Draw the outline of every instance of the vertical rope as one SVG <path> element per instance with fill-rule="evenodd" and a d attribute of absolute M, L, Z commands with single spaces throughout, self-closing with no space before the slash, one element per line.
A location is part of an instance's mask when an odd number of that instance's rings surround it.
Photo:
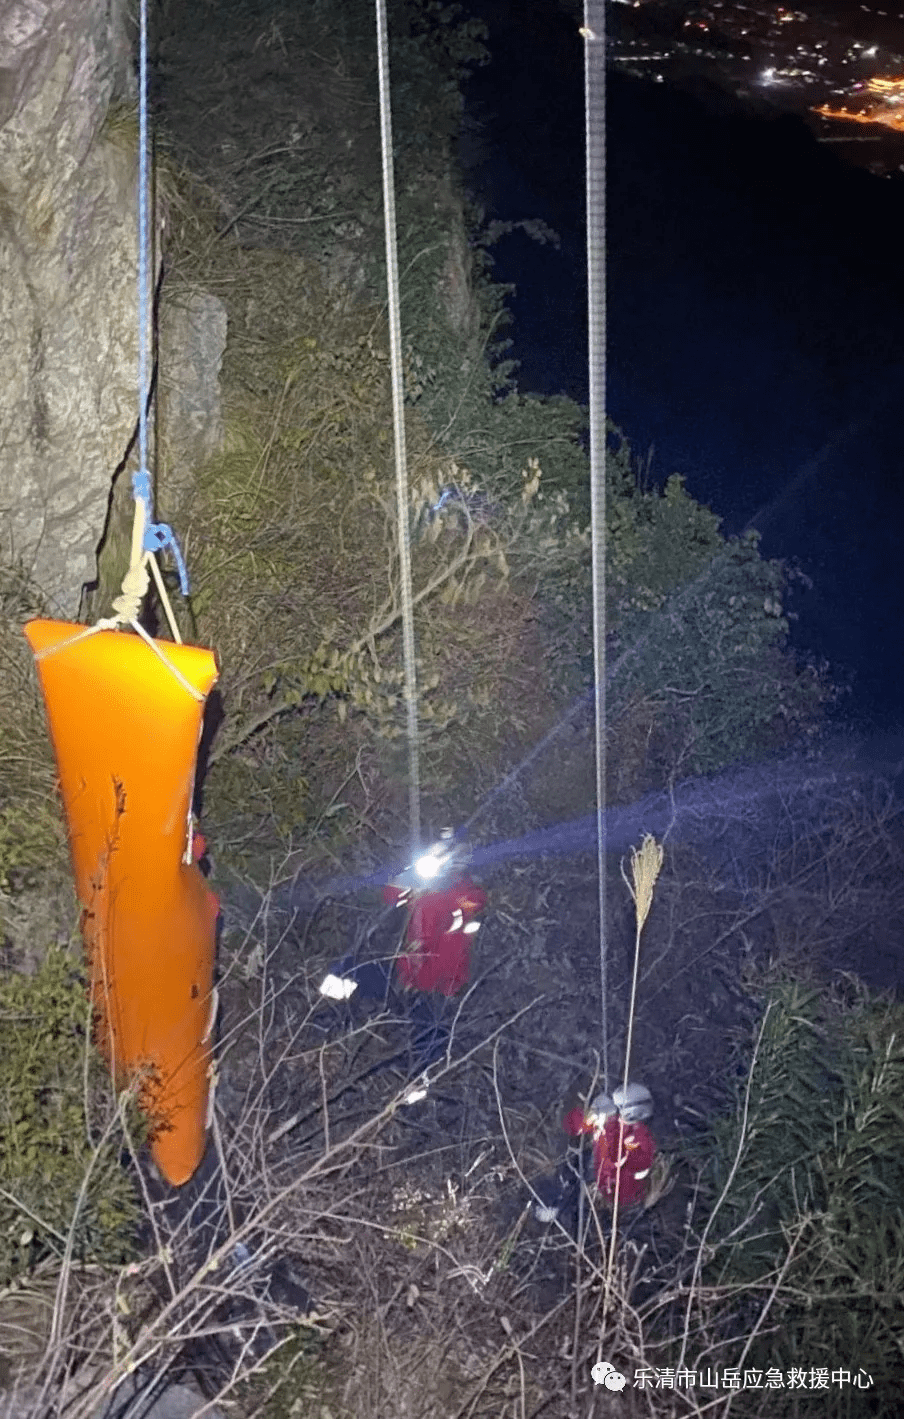
<path fill-rule="evenodd" d="M 420 778 L 417 692 L 409 522 L 409 503 L 403 393 L 403 382 L 399 303 L 396 226 L 386 10 L 385 0 L 376 0 L 382 164 L 393 416 L 395 451 L 399 560 L 408 750 L 409 821 L 413 853 L 420 847 Z"/>
<path fill-rule="evenodd" d="M 123 583 L 121 596 L 113 602 L 117 624 L 128 623 L 138 630 L 137 620 L 148 585 L 148 565 L 152 571 L 158 592 L 174 641 L 181 644 L 181 637 L 154 553 L 169 546 L 176 564 L 183 596 L 188 594 L 188 576 L 174 532 L 166 523 L 153 523 L 151 479 L 148 467 L 149 345 L 151 302 L 149 298 L 150 237 L 149 228 L 149 162 L 147 76 L 147 0 L 141 0 L 139 13 L 138 245 L 137 305 L 138 309 L 138 467 L 132 478 L 132 489 L 135 502 L 130 561 Z"/>
<path fill-rule="evenodd" d="M 138 196 L 138 304 L 139 326 L 138 369 L 139 403 L 138 479 L 148 479 L 147 466 L 147 446 L 148 362 L 147 339 L 148 302 L 147 289 L 148 253 L 148 143 L 147 98 L 147 0 L 140 0 L 139 82 L 139 155 Z M 138 484 L 135 491 L 136 498 L 145 502 L 145 522 L 149 505 L 149 485 L 146 491 Z M 143 544 L 145 529 L 143 525 L 141 532 Z"/>
<path fill-rule="evenodd" d="M 605 189 L 606 171 L 605 0 L 584 0 L 586 186 L 586 230 L 588 273 L 588 311 L 589 405 L 595 701 L 595 728 L 601 1015 L 602 1034 L 601 1048 L 604 1089 L 609 1090 L 608 970 L 606 932 L 606 608 L 605 604 L 606 388 L 606 272 L 605 251 L 606 229 Z"/>

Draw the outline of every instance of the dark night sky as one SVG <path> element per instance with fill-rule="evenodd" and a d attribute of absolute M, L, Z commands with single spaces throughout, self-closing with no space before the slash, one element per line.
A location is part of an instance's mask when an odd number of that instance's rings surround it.
<path fill-rule="evenodd" d="M 608 81 L 608 408 L 641 452 L 655 444 L 655 473 L 685 473 L 690 491 L 722 516 L 726 532 L 759 527 L 765 554 L 797 559 L 816 585 L 795 597 L 795 643 L 856 674 L 845 716 L 889 729 L 904 720 L 898 665 L 904 604 L 901 549 L 904 545 L 904 457 L 900 434 L 904 404 L 904 184 L 845 166 L 794 117 L 754 118 L 714 91 L 703 99 L 611 74 Z M 561 234 L 560 251 L 516 233 L 495 247 L 495 279 L 518 282 L 510 331 L 522 390 L 586 398 L 582 44 L 571 20 L 550 3 L 525 12 L 514 0 L 472 0 L 468 8 L 488 20 L 494 61 L 472 78 L 466 94 L 471 114 L 484 122 L 484 158 L 468 173 L 468 183 L 492 216 L 507 220 L 539 216 Z"/>

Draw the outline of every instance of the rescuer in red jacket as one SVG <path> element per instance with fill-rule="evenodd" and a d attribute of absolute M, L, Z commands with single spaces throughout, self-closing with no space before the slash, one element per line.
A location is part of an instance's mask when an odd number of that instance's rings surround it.
<path fill-rule="evenodd" d="M 628 1207 L 643 1202 L 648 1189 L 650 1172 L 656 1150 L 655 1142 L 644 1121 L 652 1116 L 653 1108 L 652 1097 L 644 1085 L 628 1084 L 615 1090 L 612 1098 L 605 1094 L 597 1095 L 587 1110 L 574 1109 L 564 1118 L 565 1129 L 573 1138 L 589 1132 L 594 1140 L 594 1169 L 598 1189 L 610 1206 L 614 1201 L 617 1187 L 620 1207 Z"/>
<path fill-rule="evenodd" d="M 469 983 L 471 940 L 480 926 L 480 916 L 486 905 L 486 895 L 464 872 L 465 854 L 455 848 L 452 830 L 445 831 L 439 842 L 383 890 L 385 901 L 409 909 L 401 951 L 396 960 L 396 981 L 412 997 L 408 1012 L 411 1028 L 409 1069 L 422 1078 L 405 1099 L 413 1103 L 424 1096 L 429 1086 L 426 1069 L 446 1052 L 449 1040 L 448 1001 Z"/>
<path fill-rule="evenodd" d="M 441 840 L 398 878 L 384 888 L 384 898 L 390 905 L 407 906 L 409 911 L 402 951 L 396 962 L 397 979 L 403 988 L 450 997 L 460 992 L 469 981 L 471 939 L 480 926 L 480 917 L 486 906 L 486 894 L 463 873 L 461 859 L 457 858 L 451 843 L 451 833 L 446 833 Z"/>
<path fill-rule="evenodd" d="M 447 1018 L 450 999 L 462 991 L 469 981 L 471 944 L 486 905 L 486 895 L 465 873 L 467 853 L 455 844 L 452 830 L 445 831 L 439 841 L 382 890 L 386 903 L 408 909 L 401 949 L 391 960 L 359 962 L 348 956 L 330 970 L 320 987 L 321 994 L 335 1001 L 387 999 L 392 974 L 407 998 L 406 1010 L 411 1028 L 408 1064 L 412 1074 L 421 1074 L 446 1051 L 451 1030 Z M 413 1091 L 410 1103 L 426 1093 L 426 1086 Z"/>

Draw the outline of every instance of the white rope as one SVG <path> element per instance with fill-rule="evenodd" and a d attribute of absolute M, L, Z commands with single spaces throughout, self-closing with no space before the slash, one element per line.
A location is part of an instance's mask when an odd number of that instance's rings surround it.
<path fill-rule="evenodd" d="M 584 9 L 586 182 L 586 221 L 588 277 L 588 331 L 593 623 L 594 631 L 595 723 L 601 1018 L 601 1058 L 604 1089 L 609 1090 L 608 972 L 606 930 L 606 607 L 605 603 L 606 483 L 606 273 L 605 250 L 606 229 L 605 38 L 605 0 L 585 0 Z"/>
<path fill-rule="evenodd" d="M 152 554 L 148 554 L 148 562 L 155 581 L 157 592 L 164 610 L 173 640 L 178 644 L 182 644 L 182 638 L 177 625 L 170 601 L 156 557 Z"/>
<path fill-rule="evenodd" d="M 413 604 L 409 520 L 409 503 L 404 413 L 404 391 L 400 325 L 396 226 L 386 10 L 385 0 L 376 0 L 381 137 L 392 399 L 395 452 L 399 564 L 408 748 L 409 821 L 413 853 L 420 847 L 420 784 L 417 682 L 413 620 Z"/>
<path fill-rule="evenodd" d="M 161 661 L 184 690 L 195 700 L 203 703 L 205 696 L 190 683 L 157 642 L 152 639 L 137 620 L 129 620 L 122 616 L 100 619 L 94 625 L 85 628 L 73 636 L 34 654 L 37 662 L 69 649 L 100 632 L 110 630 L 119 630 L 127 624 L 146 644 Z"/>

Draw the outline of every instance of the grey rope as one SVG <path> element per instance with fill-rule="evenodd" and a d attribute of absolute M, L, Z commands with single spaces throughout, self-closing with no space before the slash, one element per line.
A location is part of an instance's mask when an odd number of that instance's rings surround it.
<path fill-rule="evenodd" d="M 386 10 L 385 0 L 376 0 L 382 162 L 393 417 L 395 450 L 399 565 L 408 750 L 409 819 L 413 853 L 420 847 L 420 785 L 417 675 L 415 654 L 407 465 L 403 397 L 404 393 L 400 325 L 396 226 Z"/>
<path fill-rule="evenodd" d="M 588 284 L 589 427 L 590 437 L 593 628 L 594 634 L 595 724 L 601 1019 L 601 1059 L 604 1089 L 609 1090 L 608 969 L 606 931 L 606 617 L 605 590 L 606 494 L 606 278 L 605 245 L 606 236 L 605 31 L 605 0 L 584 0 L 586 188 L 586 217 Z"/>

